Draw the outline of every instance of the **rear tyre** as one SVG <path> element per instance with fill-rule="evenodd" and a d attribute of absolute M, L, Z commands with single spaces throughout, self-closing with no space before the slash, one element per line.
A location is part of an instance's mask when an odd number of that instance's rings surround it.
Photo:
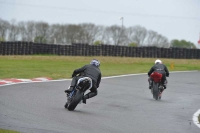
<path fill-rule="evenodd" d="M 159 93 L 159 89 L 158 91 L 159 87 L 158 89 L 158 83 L 153 82 L 153 98 L 156 100 L 158 100 L 159 95 L 158 97 Z"/>
<path fill-rule="evenodd" d="M 77 90 L 76 94 L 73 96 L 71 101 L 68 105 L 67 109 L 70 111 L 73 111 L 81 100 L 82 98 L 82 92 L 78 90 Z"/>

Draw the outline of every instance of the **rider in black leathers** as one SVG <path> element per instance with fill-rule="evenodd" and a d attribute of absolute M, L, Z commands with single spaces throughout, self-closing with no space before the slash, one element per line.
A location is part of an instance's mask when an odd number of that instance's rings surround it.
<path fill-rule="evenodd" d="M 166 77 L 169 77 L 169 72 L 167 68 L 163 63 L 162 65 L 162 61 L 158 59 L 155 61 L 155 65 L 149 70 L 148 74 L 149 78 L 150 76 L 154 71 L 159 73 L 162 74 L 162 83 L 165 90 L 166 88 L 167 81 Z M 149 88 L 150 90 L 152 85 L 151 82 L 152 84 L 152 79 L 150 78 L 148 79 L 149 83 Z"/>
<path fill-rule="evenodd" d="M 67 90 L 64 91 L 69 94 L 72 91 L 76 84 L 78 80 L 79 79 L 83 77 L 90 77 L 92 79 L 92 83 L 93 85 L 91 89 L 90 88 L 90 92 L 85 95 L 82 100 L 84 101 L 82 102 L 86 104 L 86 99 L 92 98 L 92 97 L 96 96 L 98 91 L 97 90 L 98 86 L 99 87 L 101 80 L 101 72 L 99 68 L 100 64 L 100 62 L 98 60 L 94 59 L 90 62 L 90 64 L 84 66 L 78 69 L 74 70 L 73 74 L 72 75 L 73 78 L 70 86 Z M 79 76 L 76 76 L 77 75 Z"/>

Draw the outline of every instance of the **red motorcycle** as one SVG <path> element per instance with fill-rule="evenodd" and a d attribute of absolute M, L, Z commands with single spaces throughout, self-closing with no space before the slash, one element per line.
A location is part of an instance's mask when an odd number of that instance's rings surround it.
<path fill-rule="evenodd" d="M 162 74 L 161 74 L 157 72 L 153 72 L 150 76 L 152 81 L 151 85 L 152 87 L 151 86 L 151 91 L 153 95 L 153 98 L 156 100 L 161 99 L 162 93 L 164 90 L 164 88 L 162 84 L 162 79 L 161 81 L 162 77 Z"/>

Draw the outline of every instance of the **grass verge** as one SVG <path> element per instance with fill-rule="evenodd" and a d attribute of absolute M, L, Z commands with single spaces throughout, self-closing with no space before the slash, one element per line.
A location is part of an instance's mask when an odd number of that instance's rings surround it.
<path fill-rule="evenodd" d="M 70 78 L 72 73 L 74 69 L 79 68 L 88 63 L 94 58 L 100 60 L 101 64 L 100 68 L 103 76 L 111 76 L 124 74 L 141 73 L 147 73 L 152 65 L 154 65 L 155 58 L 142 58 L 120 57 L 111 57 L 99 56 L 97 57 L 93 56 L 89 57 L 77 56 L 47 56 L 35 55 L 33 56 L 0 56 L 0 79 L 11 78 L 30 78 L 45 77 L 49 77 L 53 79 L 57 79 Z M 166 66 L 168 67 L 169 71 L 173 71 L 194 70 L 200 70 L 200 60 L 190 59 L 161 59 Z"/>
<path fill-rule="evenodd" d="M 21 133 L 16 131 L 10 130 L 0 129 L 0 133 Z"/>
<path fill-rule="evenodd" d="M 200 113 L 198 117 L 199 125 L 200 123 Z"/>

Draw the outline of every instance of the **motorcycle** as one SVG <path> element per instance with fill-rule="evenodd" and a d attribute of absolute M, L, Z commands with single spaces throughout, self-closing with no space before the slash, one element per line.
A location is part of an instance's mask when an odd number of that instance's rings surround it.
<path fill-rule="evenodd" d="M 162 93 L 164 90 L 164 88 L 162 84 L 162 79 L 161 81 L 162 77 L 162 74 L 161 74 L 157 72 L 153 72 L 150 76 L 152 80 L 149 80 L 153 82 L 151 84 L 152 88 L 151 86 L 151 91 L 153 95 L 153 98 L 156 100 L 161 99 L 162 95 Z"/>
<path fill-rule="evenodd" d="M 67 94 L 67 101 L 64 107 L 70 111 L 73 111 L 80 102 L 81 104 L 81 101 L 83 97 L 85 92 L 90 89 L 92 88 L 92 79 L 88 77 L 82 77 L 84 78 L 80 78 L 77 82 L 76 86 L 74 88 L 71 93 Z"/>

